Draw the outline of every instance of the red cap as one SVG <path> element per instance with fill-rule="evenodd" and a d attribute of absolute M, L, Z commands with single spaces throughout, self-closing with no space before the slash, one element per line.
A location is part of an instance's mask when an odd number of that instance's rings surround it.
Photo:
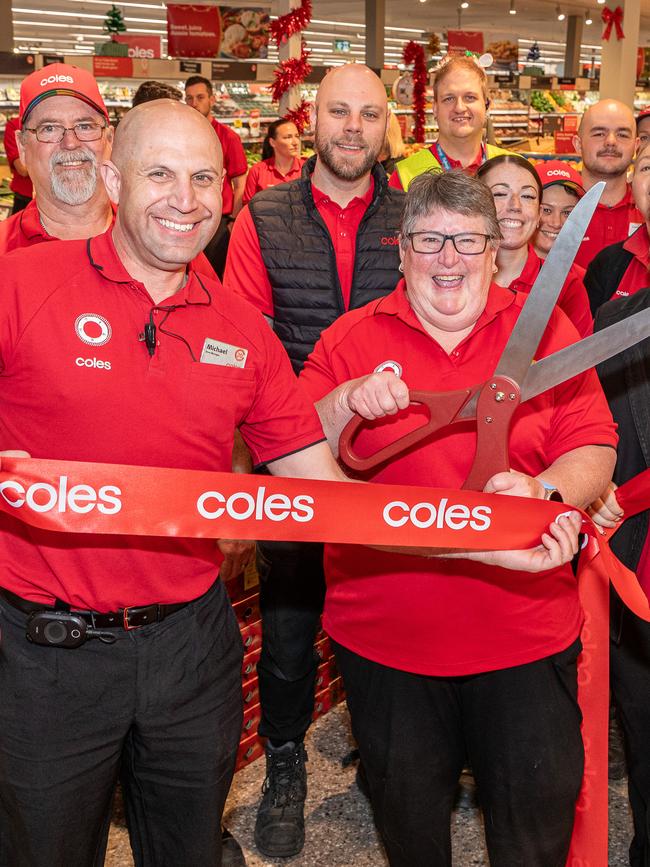
<path fill-rule="evenodd" d="M 636 120 L 637 126 L 639 122 L 645 118 L 650 116 L 650 107 L 646 107 L 637 115 Z"/>
<path fill-rule="evenodd" d="M 98 88 L 97 82 L 91 73 L 78 67 L 60 63 L 55 63 L 33 72 L 22 81 L 20 92 L 20 118 L 22 127 L 28 114 L 35 106 L 48 97 L 60 95 L 78 98 L 109 119 L 107 110 Z"/>
<path fill-rule="evenodd" d="M 555 160 L 551 161 L 543 161 L 534 166 L 544 188 L 559 184 L 577 193 L 578 197 L 582 197 L 585 193 L 580 174 L 570 165 L 564 161 Z"/>

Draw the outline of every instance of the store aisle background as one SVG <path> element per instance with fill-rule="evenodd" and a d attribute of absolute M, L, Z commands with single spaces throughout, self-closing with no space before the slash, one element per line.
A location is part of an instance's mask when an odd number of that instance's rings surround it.
<path fill-rule="evenodd" d="M 265 766 L 263 758 L 237 773 L 226 808 L 225 823 L 243 846 L 249 867 L 286 864 L 294 867 L 386 867 L 387 863 L 377 839 L 368 803 L 357 787 L 354 766 L 342 767 L 342 759 L 349 754 L 353 746 L 346 707 L 342 703 L 317 721 L 310 729 L 306 742 L 309 758 L 307 767 L 309 788 L 306 809 L 307 842 L 302 854 L 290 859 L 269 860 L 260 856 L 254 848 L 252 835 Z M 458 867 L 488 867 L 479 810 L 454 812 L 453 829 L 454 865 Z M 626 794 L 627 781 L 610 784 L 610 840 L 609 867 L 625 867 L 629 864 L 627 852 L 632 830 Z M 105 867 L 133 867 L 127 835 L 118 807 L 111 830 Z"/>

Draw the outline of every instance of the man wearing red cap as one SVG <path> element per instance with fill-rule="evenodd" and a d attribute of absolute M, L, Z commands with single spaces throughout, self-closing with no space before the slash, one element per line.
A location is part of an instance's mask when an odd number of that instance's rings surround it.
<path fill-rule="evenodd" d="M 93 76 L 87 71 L 65 64 L 52 64 L 30 74 L 21 85 L 20 112 L 20 130 L 16 136 L 20 160 L 25 165 L 33 182 L 35 198 L 24 210 L 0 224 L 0 254 L 22 247 L 54 239 L 77 239 L 91 237 L 104 231 L 112 223 L 113 211 L 99 173 L 101 161 L 110 157 L 113 135 L 105 105 Z"/>

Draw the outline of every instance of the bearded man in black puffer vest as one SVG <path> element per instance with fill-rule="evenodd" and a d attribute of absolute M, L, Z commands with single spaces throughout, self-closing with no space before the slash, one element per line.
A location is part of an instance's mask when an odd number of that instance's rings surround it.
<path fill-rule="evenodd" d="M 385 88 L 378 77 L 366 66 L 351 64 L 330 71 L 319 88 L 313 115 L 316 155 L 305 164 L 301 179 L 259 192 L 239 216 L 232 231 L 224 284 L 260 308 L 286 348 L 297 375 L 323 330 L 349 309 L 357 308 L 392 291 L 399 280 L 398 234 L 404 194 L 388 187 L 386 173 L 376 161 L 385 139 L 388 114 Z M 304 845 L 304 805 L 306 790 L 304 737 L 312 718 L 318 657 L 313 650 L 325 593 L 322 544 L 264 543 L 258 545 L 263 644 L 258 670 L 262 717 L 258 733 L 266 738 L 267 773 L 255 828 L 256 847 L 267 857 L 287 857 L 299 853 Z"/>

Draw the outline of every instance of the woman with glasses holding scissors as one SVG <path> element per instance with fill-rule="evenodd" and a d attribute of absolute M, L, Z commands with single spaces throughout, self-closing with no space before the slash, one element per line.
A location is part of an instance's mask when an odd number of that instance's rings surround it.
<path fill-rule="evenodd" d="M 484 814 L 487 845 L 492 864 L 538 867 L 565 863 L 583 771 L 576 670 L 582 613 L 570 562 L 577 545 L 576 513 L 568 510 L 532 550 L 423 557 L 352 546 L 326 545 L 327 593 L 324 624 L 334 642 L 377 823 L 392 867 L 448 867 L 451 863 L 450 819 L 457 782 L 466 760 L 471 761 Z M 404 278 L 390 295 L 344 316 L 324 332 L 300 377 L 317 407 L 333 452 L 337 454 L 339 433 L 356 413 L 368 420 L 355 442 L 364 454 L 374 453 L 422 423 L 422 406 L 409 405 L 409 389 L 450 391 L 477 385 L 493 374 L 526 297 L 493 282 L 501 233 L 491 193 L 484 184 L 460 172 L 416 177 L 410 186 L 402 224 L 400 255 Z M 533 498 L 559 499 L 582 508 L 607 485 L 614 462 L 616 438 L 611 416 L 592 370 L 538 395 L 515 409 L 509 443 L 511 470 L 490 476 L 484 491 Z M 428 527 L 438 519 L 450 529 L 472 522 L 475 530 L 485 529 L 488 512 L 447 501 L 420 503 L 421 495 L 409 496 L 409 484 L 460 489 L 468 474 L 477 444 L 477 424 L 464 422 L 434 432 L 364 475 L 368 481 L 403 485 L 403 501 L 392 503 L 388 521 Z M 577 333 L 562 313 L 554 309 L 535 356 L 541 357 L 577 340 Z"/>

